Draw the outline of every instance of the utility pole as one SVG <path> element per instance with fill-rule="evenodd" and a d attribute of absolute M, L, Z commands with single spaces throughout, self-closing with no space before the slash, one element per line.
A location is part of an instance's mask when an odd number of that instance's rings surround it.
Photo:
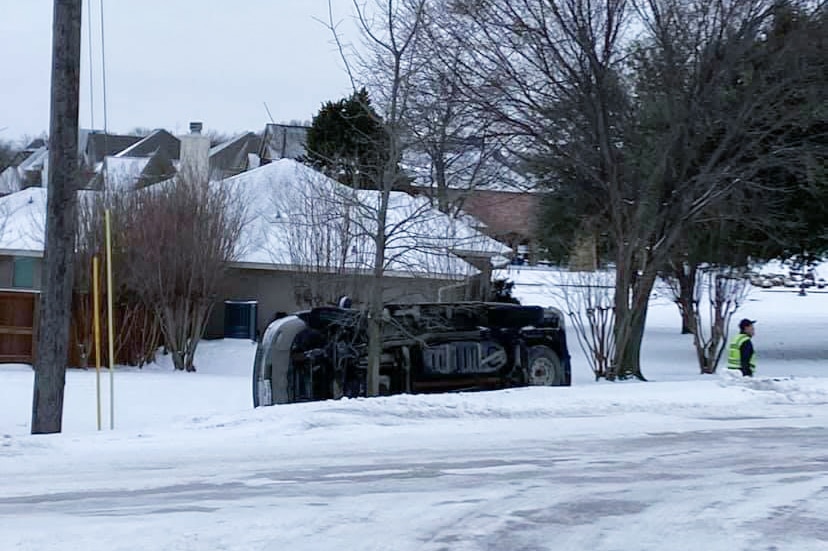
<path fill-rule="evenodd" d="M 40 322 L 37 340 L 31 430 L 32 434 L 61 432 L 66 365 L 68 356 L 73 280 L 74 239 L 77 222 L 77 193 L 79 173 L 78 142 L 80 61 L 81 47 L 82 0 L 54 0 L 49 145 L 48 190 L 43 268 L 41 274 Z"/>

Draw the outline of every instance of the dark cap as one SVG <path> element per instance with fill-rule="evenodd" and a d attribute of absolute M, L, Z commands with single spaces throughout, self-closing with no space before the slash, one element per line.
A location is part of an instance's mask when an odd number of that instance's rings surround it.
<path fill-rule="evenodd" d="M 740 330 L 744 330 L 746 327 L 751 326 L 756 323 L 756 320 L 752 320 L 745 318 L 739 322 L 739 326 Z"/>

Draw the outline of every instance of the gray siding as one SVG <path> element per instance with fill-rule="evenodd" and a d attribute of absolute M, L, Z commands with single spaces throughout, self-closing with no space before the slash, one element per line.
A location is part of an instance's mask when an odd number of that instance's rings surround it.
<path fill-rule="evenodd" d="M 352 298 L 355 308 L 367 300 L 368 276 L 350 276 L 344 279 L 333 275 L 323 276 L 281 271 L 242 269 L 232 269 L 227 284 L 220 293 L 209 320 L 206 337 L 211 338 L 221 338 L 224 331 L 224 300 L 254 300 L 258 302 L 257 317 L 257 328 L 260 333 L 278 312 L 290 313 L 309 308 L 311 304 L 301 300 L 302 288 L 309 289 L 308 280 L 314 279 L 312 286 L 328 296 L 321 303 L 334 305 L 338 296 L 345 294 Z M 438 288 L 458 282 L 434 279 L 388 278 L 383 299 L 388 302 L 414 302 L 437 301 Z"/>

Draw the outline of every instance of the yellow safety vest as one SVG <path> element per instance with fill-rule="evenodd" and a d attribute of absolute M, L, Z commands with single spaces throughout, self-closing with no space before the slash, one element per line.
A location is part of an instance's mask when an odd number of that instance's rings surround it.
<path fill-rule="evenodd" d="M 728 369 L 741 369 L 741 346 L 747 341 L 751 339 L 751 337 L 745 333 L 739 333 L 734 337 L 729 346 L 728 365 Z M 748 361 L 752 372 L 754 371 L 756 366 L 755 361 L 755 350 Z"/>

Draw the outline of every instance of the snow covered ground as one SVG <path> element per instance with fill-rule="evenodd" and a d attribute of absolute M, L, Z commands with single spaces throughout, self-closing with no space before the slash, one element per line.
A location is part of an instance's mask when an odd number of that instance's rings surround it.
<path fill-rule="evenodd" d="M 828 550 L 828 293 L 755 291 L 736 316 L 756 319 L 759 377 L 749 381 L 727 375 L 699 376 L 690 338 L 679 334 L 678 310 L 663 295 L 653 298 L 643 349 L 643 371 L 652 382 L 595 383 L 572 334 L 574 381 L 572 388 L 529 388 L 494 392 L 346 400 L 251 409 L 250 372 L 255 345 L 245 340 L 206 341 L 199 350 L 196 374 L 174 373 L 169 364 L 115 371 L 115 431 L 109 430 L 109 373 L 102 373 L 104 431 L 96 431 L 95 370 L 68 372 L 63 435 L 29 436 L 32 374 L 28 366 L 0 366 L 0 550 L 333 550 L 346 549 L 388 551 L 692 550 L 733 551 Z M 526 269 L 510 272 L 524 303 L 549 304 L 548 273 Z"/>

